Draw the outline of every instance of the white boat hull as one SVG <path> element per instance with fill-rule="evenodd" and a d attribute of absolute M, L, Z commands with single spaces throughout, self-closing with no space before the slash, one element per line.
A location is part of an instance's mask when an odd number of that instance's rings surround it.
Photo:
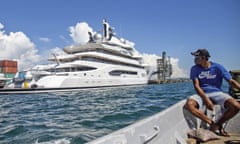
<path fill-rule="evenodd" d="M 88 143 L 89 144 L 186 144 L 187 136 L 187 132 L 189 132 L 191 127 L 200 127 L 200 121 L 194 117 L 187 111 L 183 107 L 186 100 L 182 100 L 182 101 L 159 113 L 135 123 L 127 127 L 100 138 Z M 231 132 L 240 133 L 240 113 L 228 122 L 226 129 Z"/>

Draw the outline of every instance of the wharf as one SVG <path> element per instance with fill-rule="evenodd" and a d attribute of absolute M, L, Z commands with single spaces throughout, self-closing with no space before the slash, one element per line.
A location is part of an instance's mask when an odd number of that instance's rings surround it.
<path fill-rule="evenodd" d="M 148 80 L 148 84 L 162 84 L 173 83 L 186 82 L 190 82 L 190 79 L 186 78 L 176 78 L 178 79 L 173 79 L 159 80 Z"/>

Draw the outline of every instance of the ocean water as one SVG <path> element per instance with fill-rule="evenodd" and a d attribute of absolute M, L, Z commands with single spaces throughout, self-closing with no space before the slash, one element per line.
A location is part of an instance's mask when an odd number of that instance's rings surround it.
<path fill-rule="evenodd" d="M 163 110 L 194 93 L 193 87 L 191 82 L 184 83 L 161 84 L 127 87 L 104 88 L 84 90 L 69 92 L 48 93 L 36 94 L 24 94 L 0 95 L 0 144 L 66 144 L 82 144 L 95 139 L 99 137 L 110 133 Z"/>

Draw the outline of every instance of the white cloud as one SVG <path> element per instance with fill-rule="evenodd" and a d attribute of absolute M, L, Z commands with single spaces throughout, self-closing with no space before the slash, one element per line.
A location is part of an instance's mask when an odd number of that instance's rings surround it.
<path fill-rule="evenodd" d="M 171 58 L 171 60 L 170 60 L 172 65 L 173 71 L 172 77 L 175 78 L 188 78 L 189 77 L 186 71 L 180 68 L 179 65 L 179 59 L 177 58 Z"/>
<path fill-rule="evenodd" d="M 161 58 L 161 57 L 155 54 L 147 54 L 146 53 L 142 54 L 142 55 L 145 63 L 149 65 L 151 67 L 156 67 L 157 65 L 156 60 L 160 58 Z"/>
<path fill-rule="evenodd" d="M 0 24 L 0 29 L 1 31 L 4 27 L 4 26 L 1 22 Z"/>
<path fill-rule="evenodd" d="M 63 50 L 62 48 L 57 47 L 52 49 L 51 50 L 52 55 L 53 54 L 60 55 L 65 55 L 66 54 Z"/>
<path fill-rule="evenodd" d="M 35 63 L 39 62 L 40 58 L 40 57 L 37 53 L 38 51 L 35 46 L 33 42 L 22 32 L 11 32 L 8 34 L 7 35 L 3 29 L 5 27 L 1 24 L 0 26 L 2 29 L 0 29 L 0 59 L 14 59 L 18 61 L 18 66 L 20 70 L 22 70 L 30 67 L 34 65 L 34 63 Z"/>
<path fill-rule="evenodd" d="M 82 23 L 78 23 L 74 26 L 69 27 L 70 32 L 70 36 L 71 36 L 75 44 L 81 44 L 86 43 L 89 39 L 88 31 L 89 32 L 93 32 L 92 28 L 85 22 L 80 22 Z"/>
<path fill-rule="evenodd" d="M 49 42 L 51 40 L 49 38 L 45 37 L 40 37 L 39 40 L 45 42 Z"/>

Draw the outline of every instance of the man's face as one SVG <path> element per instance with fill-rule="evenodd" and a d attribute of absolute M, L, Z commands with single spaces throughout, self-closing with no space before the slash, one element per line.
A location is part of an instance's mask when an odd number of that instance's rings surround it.
<path fill-rule="evenodd" d="M 203 59 L 203 57 L 201 56 L 195 56 L 194 60 L 195 64 L 201 64 L 201 63 Z"/>

